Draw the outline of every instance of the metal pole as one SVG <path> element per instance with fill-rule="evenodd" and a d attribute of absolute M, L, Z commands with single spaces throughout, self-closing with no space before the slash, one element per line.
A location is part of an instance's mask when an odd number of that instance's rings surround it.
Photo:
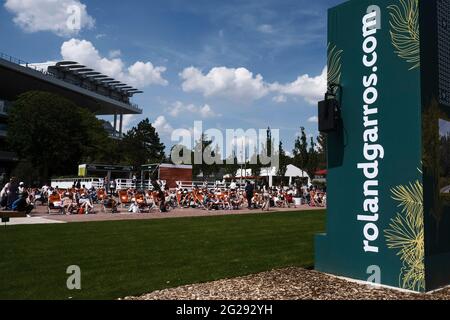
<path fill-rule="evenodd" d="M 114 131 L 113 135 L 116 136 L 117 128 L 117 113 L 114 113 Z"/>
<path fill-rule="evenodd" d="M 120 114 L 120 123 L 119 132 L 119 136 L 122 137 L 123 131 L 123 114 Z"/>

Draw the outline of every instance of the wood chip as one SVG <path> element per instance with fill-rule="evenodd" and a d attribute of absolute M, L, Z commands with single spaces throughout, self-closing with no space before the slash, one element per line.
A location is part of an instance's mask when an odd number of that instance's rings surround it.
<path fill-rule="evenodd" d="M 450 287 L 430 294 L 409 293 L 404 291 L 373 286 L 350 281 L 314 271 L 297 268 L 286 268 L 238 278 L 222 280 L 207 283 L 183 286 L 181 287 L 157 291 L 137 297 L 128 297 L 123 300 L 450 300 Z"/>

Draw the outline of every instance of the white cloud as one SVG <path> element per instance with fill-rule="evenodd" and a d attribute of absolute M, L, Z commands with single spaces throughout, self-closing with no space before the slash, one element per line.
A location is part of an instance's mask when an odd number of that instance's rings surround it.
<path fill-rule="evenodd" d="M 284 84 L 275 83 L 271 85 L 271 90 L 280 94 L 287 95 L 304 98 L 307 102 L 311 104 L 315 104 L 322 99 L 326 91 L 327 87 L 327 68 L 325 67 L 320 75 L 315 77 L 311 77 L 307 74 L 299 76 L 295 81 L 290 83 Z"/>
<path fill-rule="evenodd" d="M 277 103 L 283 103 L 287 102 L 287 97 L 283 95 L 277 95 L 279 96 L 275 96 L 272 100 Z"/>
<path fill-rule="evenodd" d="M 250 137 L 243 135 L 245 136 L 235 137 L 234 137 L 231 143 L 232 146 L 239 147 L 243 147 L 256 146 L 257 142 L 258 141 L 256 141 Z"/>
<path fill-rule="evenodd" d="M 217 67 L 210 70 L 208 74 L 204 74 L 198 68 L 190 67 L 183 70 L 180 76 L 184 81 L 182 87 L 185 92 L 199 92 L 206 97 L 218 96 L 225 97 L 237 100 L 257 100 L 267 95 L 269 90 L 261 75 L 254 76 L 252 72 L 244 68 L 236 68 Z"/>
<path fill-rule="evenodd" d="M 178 101 L 177 101 L 169 108 L 168 109 L 169 114 L 173 117 L 178 117 L 184 111 L 188 109 L 186 107 L 182 102 Z"/>
<path fill-rule="evenodd" d="M 166 85 L 169 83 L 163 78 L 162 74 L 166 71 L 166 67 L 156 67 L 150 62 L 143 62 L 139 61 L 135 63 L 127 68 L 124 62 L 119 58 L 111 58 L 109 59 L 101 56 L 99 52 L 91 42 L 85 40 L 71 39 L 71 40 L 64 42 L 61 48 L 62 59 L 75 61 L 94 69 L 109 76 L 136 87 L 144 87 L 155 84 L 158 85 Z"/>
<path fill-rule="evenodd" d="M 313 123 L 318 123 L 319 121 L 317 116 L 312 116 L 314 117 L 310 117 L 308 120 L 308 122 Z"/>
<path fill-rule="evenodd" d="M 136 115 L 123 115 L 122 129 L 123 133 L 125 133 L 132 128 L 138 118 L 138 116 Z M 120 122 L 120 120 L 118 116 L 117 118 L 117 130 L 119 130 Z M 114 120 L 109 121 L 114 128 Z"/>
<path fill-rule="evenodd" d="M 111 59 L 118 58 L 122 55 L 121 50 L 112 50 L 109 52 L 109 56 Z"/>
<path fill-rule="evenodd" d="M 274 27 L 273 29 L 272 25 L 266 24 L 261 24 L 263 25 L 258 26 L 257 30 L 262 33 L 269 34 L 273 34 L 274 32 Z"/>
<path fill-rule="evenodd" d="M 185 104 L 179 101 L 177 101 L 169 107 L 167 111 L 168 111 L 171 116 L 176 117 L 177 117 L 186 113 L 198 114 L 201 118 L 210 118 L 222 116 L 220 114 L 216 114 L 210 106 L 210 105 L 206 104 L 202 106 L 197 106 L 193 104 Z"/>
<path fill-rule="evenodd" d="M 161 116 L 157 117 L 153 124 L 153 126 L 160 135 L 167 135 L 172 133 L 174 129 L 173 128 L 169 122 L 168 122 L 164 116 Z"/>
<path fill-rule="evenodd" d="M 204 106 L 200 108 L 200 114 L 202 118 L 209 118 L 217 116 L 221 116 L 220 115 L 216 115 L 215 113 L 208 104 L 205 104 Z"/>
<path fill-rule="evenodd" d="M 194 67 L 190 67 L 183 70 L 180 76 L 183 80 L 182 87 L 185 92 L 198 92 L 202 94 L 206 97 L 223 97 L 234 100 L 254 101 L 262 98 L 272 93 L 277 95 L 271 99 L 277 103 L 282 103 L 286 102 L 288 96 L 302 98 L 307 102 L 314 105 L 322 98 L 325 93 L 327 85 L 327 68 L 325 67 L 320 75 L 312 77 L 307 74 L 301 75 L 294 81 L 290 83 L 282 84 L 277 82 L 273 83 L 266 83 L 261 75 L 256 75 L 244 68 L 234 68 L 218 67 L 211 69 L 206 75 L 200 70 Z"/>
<path fill-rule="evenodd" d="M 4 7 L 9 11 L 15 15 L 13 19 L 14 23 L 26 32 L 35 33 L 33 32 L 49 31 L 61 36 L 69 36 L 78 34 L 81 29 L 86 28 L 92 28 L 95 24 L 95 20 L 88 14 L 86 5 L 77 0 L 6 0 Z"/>
<path fill-rule="evenodd" d="M 138 118 L 138 116 L 136 115 L 124 115 L 123 118 L 123 131 L 126 132 L 130 129 L 131 129 L 135 122 Z"/>

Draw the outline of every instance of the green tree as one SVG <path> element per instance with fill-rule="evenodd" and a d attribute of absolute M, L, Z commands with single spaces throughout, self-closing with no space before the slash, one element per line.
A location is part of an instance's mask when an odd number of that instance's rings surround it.
<path fill-rule="evenodd" d="M 317 149 L 319 160 L 319 167 L 322 168 L 327 168 L 327 135 L 321 132 L 317 138 Z"/>
<path fill-rule="evenodd" d="M 283 148 L 283 144 L 282 141 L 280 141 L 278 150 L 279 160 L 279 167 L 277 173 L 278 176 L 284 177 L 286 173 L 288 164 L 289 164 L 289 160 L 287 155 Z"/>
<path fill-rule="evenodd" d="M 165 152 L 164 154 L 165 147 L 163 143 L 161 143 L 159 135 L 147 117 L 146 119 L 141 121 L 138 125 L 129 130 L 124 136 L 122 141 L 120 144 L 123 149 L 124 156 L 127 163 L 132 165 L 136 168 L 140 168 L 142 165 L 155 163 L 159 163 L 165 159 Z"/>
<path fill-rule="evenodd" d="M 17 99 L 10 110 L 8 122 L 8 133 L 7 140 L 12 150 L 16 152 L 22 160 L 29 163 L 41 181 L 40 182 L 48 181 L 50 177 L 58 175 L 68 175 L 76 173 L 76 168 L 82 159 L 89 156 L 96 157 L 103 152 L 101 147 L 107 140 L 107 135 L 100 122 L 93 114 L 62 97 L 48 92 L 32 91 L 23 94 Z"/>
<path fill-rule="evenodd" d="M 204 161 L 204 155 L 209 153 L 213 158 L 215 155 L 212 146 L 213 141 L 209 139 L 207 135 L 203 133 L 200 139 L 196 142 L 192 153 L 193 173 L 194 178 L 201 175 L 206 178 L 213 174 L 214 170 L 211 165 L 207 165 Z"/>
<path fill-rule="evenodd" d="M 239 165 L 237 156 L 236 155 L 235 151 L 233 151 L 233 153 L 227 158 L 225 162 L 224 167 L 225 174 L 229 174 L 232 178 L 235 178 L 236 176 L 237 171 L 240 169 L 240 165 Z"/>
<path fill-rule="evenodd" d="M 243 168 L 244 169 L 251 169 L 252 176 L 256 177 L 260 176 L 261 172 L 261 170 L 263 167 L 261 159 L 261 155 L 259 154 L 258 153 L 257 147 L 255 146 L 251 157 Z M 261 151 L 264 153 L 268 145 L 270 150 L 270 143 L 267 144 L 262 146 L 263 150 Z M 267 151 L 267 154 L 269 154 L 269 151 Z"/>
<path fill-rule="evenodd" d="M 313 178 L 318 169 L 319 165 L 319 155 L 316 149 L 317 147 L 314 141 L 314 137 L 311 137 L 310 146 L 308 152 L 308 161 L 306 166 L 306 170 L 305 170 L 311 178 Z"/>
<path fill-rule="evenodd" d="M 89 110 L 80 107 L 81 122 L 79 127 L 84 128 L 85 139 L 82 145 L 82 154 L 81 161 L 84 163 L 119 163 L 123 161 L 119 147 L 118 141 L 110 138 L 104 128 L 103 122 L 95 117 Z"/>
<path fill-rule="evenodd" d="M 293 161 L 294 165 L 303 170 L 305 170 L 307 166 L 309 160 L 308 157 L 309 156 L 308 151 L 308 145 L 307 138 L 304 127 L 301 128 L 301 133 L 296 139 L 294 148 L 293 153 L 294 158 Z"/>

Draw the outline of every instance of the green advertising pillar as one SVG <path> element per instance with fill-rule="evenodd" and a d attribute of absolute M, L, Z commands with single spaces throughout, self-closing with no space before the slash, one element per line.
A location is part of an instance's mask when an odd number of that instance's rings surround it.
<path fill-rule="evenodd" d="M 429 291 L 450 284 L 450 0 L 352 0 L 329 10 L 328 23 L 328 80 L 331 93 L 339 103 L 340 117 L 336 117 L 337 129 L 328 133 L 328 208 L 326 233 L 316 236 L 316 269 L 328 273 L 420 292 Z"/>

